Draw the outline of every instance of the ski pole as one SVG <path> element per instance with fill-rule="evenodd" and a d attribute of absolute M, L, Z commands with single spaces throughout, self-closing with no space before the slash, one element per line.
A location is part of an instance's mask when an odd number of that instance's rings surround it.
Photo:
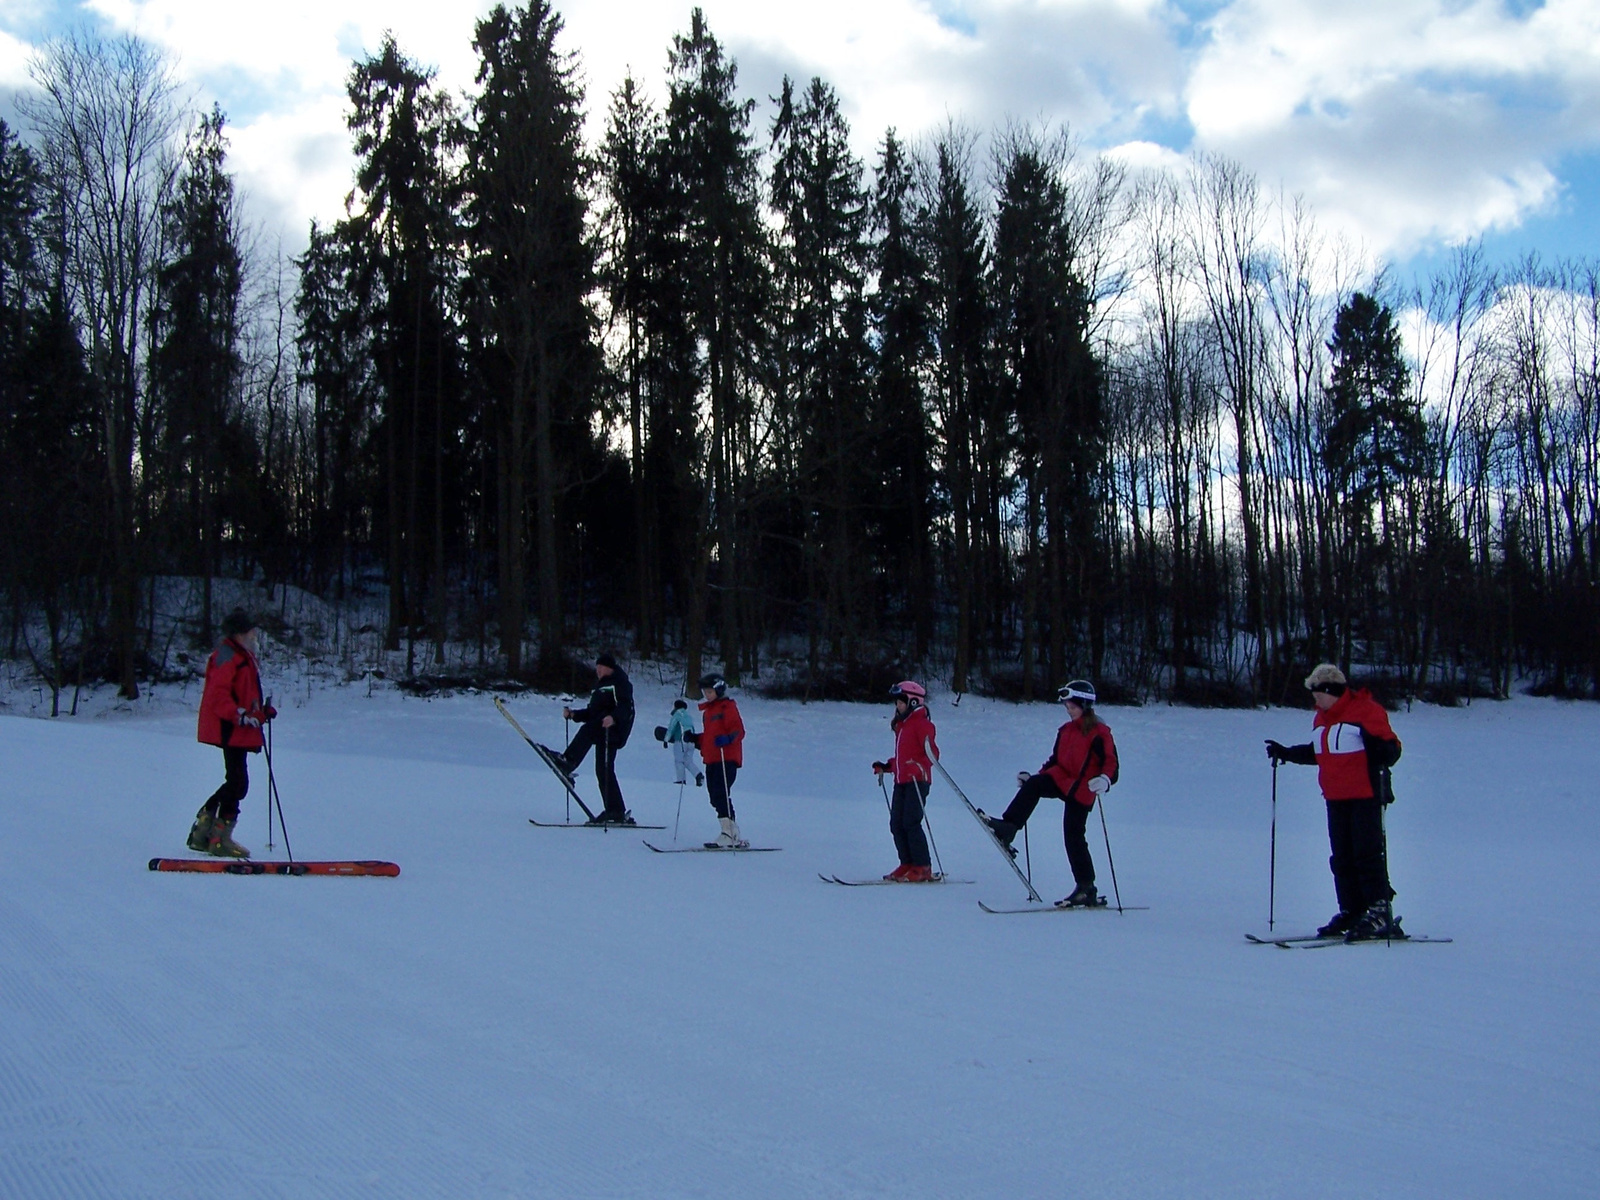
<path fill-rule="evenodd" d="M 1275 757 L 1272 762 L 1270 855 L 1269 864 L 1269 932 L 1273 930 L 1275 918 L 1275 854 L 1276 832 L 1276 783 L 1279 763 Z"/>
<path fill-rule="evenodd" d="M 1031 883 L 1031 844 L 1027 825 L 1024 825 L 1022 830 L 1024 837 L 1024 852 L 1026 868 L 1025 873 Z"/>
<path fill-rule="evenodd" d="M 886 806 L 886 810 L 889 814 L 892 823 L 892 805 L 881 772 L 877 777 L 882 795 Z"/>
<path fill-rule="evenodd" d="M 943 877 L 942 859 L 937 848 L 931 825 L 931 820 L 928 813 L 927 795 L 925 792 L 922 797 L 923 805 L 923 821 L 939 876 Z M 931 790 L 931 779 L 929 782 Z"/>
<path fill-rule="evenodd" d="M 576 698 L 571 696 L 563 696 L 564 733 L 564 752 L 571 746 L 570 723 L 570 703 Z M 569 790 L 565 805 L 565 821 L 570 824 L 571 795 Z"/>
<path fill-rule="evenodd" d="M 679 822 L 681 818 L 681 812 L 685 783 L 679 783 L 678 788 L 678 794 L 677 813 L 675 816 L 673 841 L 676 846 L 678 840 L 679 830 Z"/>
<path fill-rule="evenodd" d="M 1109 841 L 1109 837 L 1104 810 L 1105 802 L 1103 794 L 1099 799 L 1100 816 L 1107 855 L 1108 865 L 1112 877 L 1113 887 L 1119 913 L 1123 912 L 1113 859 Z"/>
<path fill-rule="evenodd" d="M 273 773 L 271 723 L 268 721 L 268 729 L 264 748 L 268 771 L 269 783 L 268 805 L 269 811 L 269 849 L 270 847 L 270 824 L 272 808 L 276 808 L 279 826 L 284 839 L 286 855 L 291 865 L 294 861 L 281 806 L 281 802 Z"/>

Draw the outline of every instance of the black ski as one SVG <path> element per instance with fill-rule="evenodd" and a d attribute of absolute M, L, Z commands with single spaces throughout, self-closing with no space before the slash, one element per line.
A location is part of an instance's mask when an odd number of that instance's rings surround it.
<path fill-rule="evenodd" d="M 562 784 L 568 794 L 578 805 L 588 818 L 593 819 L 596 814 L 589 809 L 575 789 L 575 783 L 571 776 L 555 761 L 552 753 L 548 748 L 534 741 L 520 725 L 500 698 L 494 696 L 493 701 L 497 709 Z"/>
<path fill-rule="evenodd" d="M 1110 911 L 1114 912 L 1141 911 L 1148 911 L 1148 906 L 1138 906 L 1124 905 L 1120 910 L 1108 905 L 1106 899 L 1102 898 L 1097 904 L 1090 906 L 1043 905 L 1020 908 L 993 908 L 980 901 L 979 906 L 984 912 L 996 915 L 1009 915 L 1039 913 L 1089 911 Z"/>
<path fill-rule="evenodd" d="M 1293 943 L 1306 943 L 1324 941 L 1342 941 L 1342 935 L 1327 937 L 1316 934 L 1288 936 L 1281 936 L 1269 935 L 1263 936 L 1247 933 L 1246 937 L 1248 941 L 1254 944 L 1271 944 L 1283 946 Z"/>
<path fill-rule="evenodd" d="M 645 840 L 643 844 L 655 852 L 665 854 L 688 853 L 735 853 L 758 852 L 779 852 L 782 848 L 777 847 L 760 847 L 747 845 L 727 847 L 707 843 L 699 846 L 668 848 L 659 847 Z"/>
<path fill-rule="evenodd" d="M 927 883 L 962 885 L 974 884 L 975 880 L 953 879 L 940 874 L 920 884 L 902 880 L 890 880 L 881 878 L 857 880 L 852 880 L 819 873 L 819 880 L 848 887 L 893 886 L 921 886 Z"/>
<path fill-rule="evenodd" d="M 543 828 L 578 828 L 629 831 L 630 830 L 661 830 L 667 828 L 663 825 L 652 825 L 633 823 L 599 822 L 544 822 L 529 818 L 529 824 Z"/>
<path fill-rule="evenodd" d="M 1014 850 L 999 839 L 983 816 L 962 791 L 934 753 L 930 744 L 925 740 L 925 752 L 936 768 L 1002 854 L 1008 864 L 1025 887 L 1030 901 L 1042 903 L 1042 899 L 1027 876 L 1016 862 Z"/>
<path fill-rule="evenodd" d="M 1372 944 L 1385 945 L 1394 945 L 1410 943 L 1433 944 L 1448 944 L 1454 941 L 1451 937 L 1432 937 L 1405 934 L 1397 937 L 1387 938 L 1366 938 L 1348 941 L 1342 938 L 1335 940 L 1321 939 L 1308 943 L 1304 943 L 1288 948 L 1315 949 L 1346 945 L 1355 946 Z"/>

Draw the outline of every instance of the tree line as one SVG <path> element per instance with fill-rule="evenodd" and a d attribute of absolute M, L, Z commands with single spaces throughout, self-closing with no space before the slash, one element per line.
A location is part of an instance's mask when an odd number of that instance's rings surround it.
<path fill-rule="evenodd" d="M 1235 163 L 1197 156 L 1181 170 L 1134 172 L 1056 130 L 1012 124 L 983 139 L 953 122 L 912 144 L 887 130 L 869 164 L 857 158 L 839 96 L 822 80 L 789 81 L 759 105 L 698 9 L 669 47 L 660 103 L 632 76 L 608 98 L 592 145 L 578 63 L 547 0 L 478 21 L 474 85 L 456 96 L 391 38 L 350 68 L 347 120 L 356 167 L 343 217 L 313 227 L 293 260 L 266 252 L 239 212 L 222 111 L 188 112 L 160 55 L 138 39 L 63 38 L 34 59 L 26 141 L 0 127 L 0 550 L 12 656 L 27 656 L 57 691 L 69 677 L 114 679 L 127 696 L 163 668 L 151 611 L 157 576 L 203 581 L 185 630 L 202 647 L 215 633 L 210 580 L 231 576 L 294 584 L 339 603 L 384 596 L 384 644 L 408 676 L 445 670 L 447 646 L 474 648 L 482 673 L 565 684 L 573 651 L 603 641 L 811 696 L 863 694 L 918 671 L 967 689 L 1033 699 L 1071 675 L 1091 675 L 1110 696 L 1248 704 L 1294 698 L 1306 664 L 1328 658 L 1379 679 L 1394 696 L 1506 695 L 1520 678 L 1567 695 L 1600 686 L 1600 274 L 1592 263 L 1492 267 L 1466 246 L 1429 282 L 1404 290 Z"/>

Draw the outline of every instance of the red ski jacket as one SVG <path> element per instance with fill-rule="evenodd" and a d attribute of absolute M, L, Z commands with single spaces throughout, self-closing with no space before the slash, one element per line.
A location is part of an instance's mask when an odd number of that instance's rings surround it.
<path fill-rule="evenodd" d="M 1093 807 L 1095 796 L 1087 787 L 1087 781 L 1101 774 L 1107 775 L 1113 782 L 1117 779 L 1119 767 L 1116 749 L 1109 726 L 1098 719 L 1092 729 L 1085 731 L 1083 717 L 1063 724 L 1059 729 L 1053 753 L 1041 769 L 1058 785 L 1065 797 L 1089 808 Z"/>
<path fill-rule="evenodd" d="M 225 638 L 208 659 L 203 693 L 199 712 L 197 739 L 204 744 L 258 750 L 263 746 L 261 727 L 239 724 L 240 716 L 248 715 L 260 720 L 264 715 L 258 667 L 254 658 L 244 646 L 232 638 Z"/>
<path fill-rule="evenodd" d="M 891 722 L 891 728 L 895 735 L 895 752 L 889 761 L 896 784 L 918 781 L 931 781 L 932 762 L 939 754 L 936 739 L 936 729 L 924 706 L 919 706 L 909 711 L 903 719 L 897 715 Z M 927 751 L 931 745 L 932 757 Z"/>
<path fill-rule="evenodd" d="M 737 767 L 742 765 L 742 742 L 745 731 L 736 702 L 727 696 L 712 701 L 699 703 L 699 708 L 703 715 L 698 747 L 703 762 L 707 765 L 724 762 Z M 717 738 L 731 737 L 731 741 L 724 745 L 717 745 Z"/>
<path fill-rule="evenodd" d="M 1392 729 L 1387 714 L 1367 690 L 1347 690 L 1329 709 L 1316 711 L 1313 724 L 1315 732 L 1311 746 L 1318 769 L 1319 784 L 1327 801 L 1370 799 L 1377 795 L 1377 773 L 1379 768 L 1392 766 L 1400 757 L 1401 745 Z"/>

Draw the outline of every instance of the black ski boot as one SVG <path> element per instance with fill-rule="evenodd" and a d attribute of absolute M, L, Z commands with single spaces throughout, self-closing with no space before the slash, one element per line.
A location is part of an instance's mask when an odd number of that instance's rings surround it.
<path fill-rule="evenodd" d="M 598 825 L 630 826 L 637 823 L 629 811 L 616 812 L 608 809 L 604 809 L 590 820 L 587 824 Z"/>
<path fill-rule="evenodd" d="M 1325 924 L 1317 929 L 1317 936 L 1323 938 L 1342 938 L 1356 925 L 1359 919 L 1358 915 L 1340 910 Z"/>
<path fill-rule="evenodd" d="M 978 813 L 980 818 L 1010 855 L 1014 859 L 1017 853 L 1012 844 L 1019 828 L 1002 818 L 990 816 L 980 809 Z"/>
<path fill-rule="evenodd" d="M 207 808 L 203 806 L 196 814 L 194 823 L 188 835 L 186 844 L 190 850 L 203 853 L 209 852 L 209 844 L 214 818 Z"/>
<path fill-rule="evenodd" d="M 1371 940 L 1400 940 L 1407 936 L 1400 927 L 1399 919 L 1393 917 L 1391 901 L 1379 901 L 1369 906 L 1344 936 L 1346 943 Z"/>
<path fill-rule="evenodd" d="M 1091 884 L 1079 884 L 1069 896 L 1057 902 L 1056 907 L 1066 908 L 1085 907 L 1095 907 L 1101 904 L 1095 885 Z"/>

